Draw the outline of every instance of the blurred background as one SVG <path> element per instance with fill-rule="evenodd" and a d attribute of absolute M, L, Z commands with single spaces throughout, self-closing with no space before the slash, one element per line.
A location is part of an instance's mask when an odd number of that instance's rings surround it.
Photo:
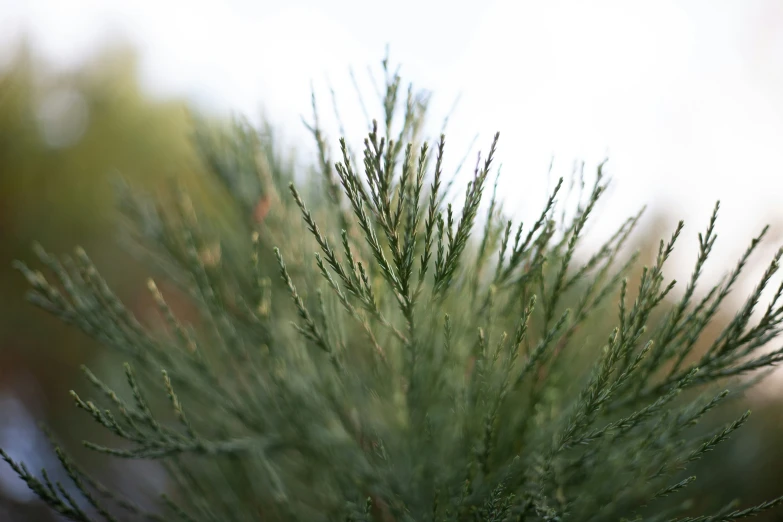
<path fill-rule="evenodd" d="M 783 239 L 783 4 L 780 0 L 592 1 L 399 1 L 381 6 L 357 0 L 267 2 L 263 0 L 186 1 L 174 0 L 0 0 L 0 446 L 32 468 L 51 467 L 53 456 L 36 423 L 45 422 L 80 458 L 78 440 L 99 437 L 91 422 L 77 422 L 68 390 L 81 385 L 79 365 L 86 362 L 98 372 L 116 372 L 116 364 L 94 342 L 22 301 L 27 284 L 11 266 L 13 259 L 34 260 L 30 246 L 35 240 L 57 254 L 83 245 L 126 304 L 142 317 L 150 304 L 144 284 L 145 267 L 131 261 L 114 239 L 116 227 L 110 179 L 118 171 L 138 185 L 153 188 L 164 176 L 197 181 L 202 168 L 189 142 L 192 113 L 215 119 L 238 113 L 256 122 L 270 121 L 301 166 L 312 163 L 314 147 L 301 118 L 310 114 L 311 87 L 327 101 L 333 88 L 350 136 L 361 136 L 366 122 L 351 77 L 369 90 L 367 67 L 377 67 L 387 45 L 404 78 L 434 92 L 430 108 L 435 132 L 454 107 L 447 133 L 451 154 L 460 156 L 477 137 L 482 146 L 500 130 L 501 190 L 507 211 L 524 220 L 535 214 L 558 176 L 570 174 L 575 161 L 585 161 L 588 169 L 607 157 L 613 184 L 583 248 L 588 251 L 644 203 L 649 207 L 636 241 L 650 252 L 681 218 L 687 226 L 666 276 L 683 280 L 691 272 L 697 251 L 696 234 L 704 228 L 717 198 L 722 201 L 715 252 L 705 269 L 705 287 L 724 273 L 765 223 L 773 225 L 765 247 L 755 257 L 734 300 L 714 327 L 717 333 L 752 286 Z M 748 397 L 755 414 L 743 432 L 713 465 L 703 487 L 747 504 L 783 493 L 783 379 L 775 375 Z M 6 466 L 0 466 L 0 520 L 55 520 Z M 99 459 L 90 463 L 129 492 L 140 487 L 155 491 L 163 479 L 152 469 Z"/>

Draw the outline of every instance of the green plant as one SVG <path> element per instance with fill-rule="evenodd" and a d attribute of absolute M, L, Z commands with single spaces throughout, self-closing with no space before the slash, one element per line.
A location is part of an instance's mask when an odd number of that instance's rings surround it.
<path fill-rule="evenodd" d="M 782 284 L 757 324 L 751 317 L 783 254 L 778 251 L 754 292 L 706 352 L 695 353 L 696 342 L 727 296 L 767 229 L 755 238 L 728 278 L 698 298 L 695 289 L 715 240 L 717 206 L 700 241 L 698 262 L 681 298 L 670 303 L 664 267 L 684 226 L 680 223 L 635 284 L 624 277 L 637 256 L 620 257 L 642 213 L 630 217 L 596 253 L 580 262 L 575 249 L 607 184 L 599 165 L 594 182 L 572 213 L 556 213 L 562 178 L 533 225 L 513 225 L 493 192 L 487 208 L 481 207 L 494 169 L 498 135 L 477 163 L 459 206 L 449 200 L 450 181 L 444 178 L 445 137 L 432 144 L 422 139 L 428 96 L 410 89 L 401 103 L 401 78 L 384 64 L 383 120 L 365 138 L 360 162 L 345 139 L 334 162 L 318 117 L 310 127 L 318 149 L 317 174 L 306 179 L 307 193 L 300 192 L 290 165 L 280 161 L 270 133 L 258 133 L 237 121 L 215 140 L 202 132 L 196 140 L 217 180 L 247 218 L 231 238 L 200 218 L 184 192 L 155 203 L 126 191 L 123 203 L 132 231 L 172 280 L 198 304 L 203 320 L 191 325 L 178 321 L 154 281 L 148 285 L 168 328 L 154 332 L 140 324 L 111 292 L 83 251 L 61 261 L 39 249 L 39 257 L 57 277 L 58 287 L 22 263 L 18 265 L 29 281 L 32 301 L 124 354 L 129 395 L 125 398 L 85 368 L 106 407 L 73 394 L 77 406 L 123 441 L 116 447 L 86 445 L 116 458 L 160 460 L 172 477 L 172 491 L 162 496 L 167 519 L 210 521 L 280 520 L 465 521 L 736 520 L 775 507 L 783 498 L 742 510 L 730 506 L 711 515 L 691 517 L 684 499 L 695 478 L 681 474 L 688 465 L 703 458 L 749 419 L 747 414 L 706 434 L 693 431 L 710 412 L 758 381 L 739 379 L 783 360 L 783 350 L 760 351 L 780 333 Z M 3 457 L 44 501 L 71 520 L 138 518 L 164 520 L 163 512 L 150 514 L 96 482 L 58 449 L 61 462 L 87 502 L 79 502 L 44 473 L 39 478 L 3 453 Z M 168 398 L 170 415 L 154 414 L 159 397 Z M 259 220 L 257 200 L 267 208 Z"/>

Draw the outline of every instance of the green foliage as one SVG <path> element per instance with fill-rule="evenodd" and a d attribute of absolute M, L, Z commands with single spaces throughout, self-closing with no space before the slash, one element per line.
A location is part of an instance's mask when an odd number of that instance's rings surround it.
<path fill-rule="evenodd" d="M 37 238 L 55 252 L 68 251 L 78 240 L 104 268 L 103 273 L 115 292 L 133 307 L 139 280 L 149 269 L 124 262 L 128 254 L 114 242 L 116 213 L 110 180 L 117 170 L 136 185 L 152 190 L 164 175 L 179 179 L 193 190 L 200 178 L 205 177 L 186 135 L 190 125 L 184 100 L 150 100 L 139 86 L 135 55 L 123 46 L 105 48 L 80 65 L 63 70 L 40 61 L 29 47 L 22 45 L 11 61 L 0 69 L 0 244 L 0 266 L 8 267 L 14 259 L 28 255 L 31 241 Z M 0 270 L 0 286 L 4 299 L 0 299 L 0 358 L 6 383 L 23 372 L 36 375 L 53 411 L 62 409 L 62 386 L 73 379 L 79 362 L 92 356 L 98 343 L 87 343 L 78 332 L 65 330 L 56 320 L 42 319 L 38 310 L 18 304 L 29 286 L 12 270 Z M 40 355 L 55 340 L 60 350 Z M 201 204 L 215 200 L 215 190 L 206 198 L 200 198 Z"/>
<path fill-rule="evenodd" d="M 696 431 L 712 411 L 757 382 L 740 379 L 783 360 L 783 350 L 761 350 L 780 333 L 782 284 L 757 324 L 752 315 L 783 254 L 778 251 L 758 285 L 731 322 L 703 354 L 694 349 L 767 230 L 756 237 L 727 279 L 698 297 L 696 287 L 714 242 L 718 205 L 701 240 L 697 264 L 681 298 L 662 310 L 676 282 L 667 280 L 663 271 L 684 226 L 680 223 L 636 282 L 625 277 L 638 256 L 623 250 L 642 213 L 632 216 L 586 261 L 576 257 L 577 246 L 607 185 L 602 165 L 574 211 L 557 212 L 562 178 L 532 225 L 514 224 L 504 215 L 494 190 L 481 228 L 480 214 L 500 141 L 496 134 L 467 184 L 461 206 L 448 200 L 444 174 L 445 140 L 422 140 L 428 95 L 409 89 L 407 100 L 399 100 L 400 78 L 384 65 L 386 88 L 381 97 L 383 132 L 373 122 L 358 160 L 345 139 L 334 162 L 317 118 L 310 126 L 317 146 L 316 172 L 304 181 L 294 179 L 292 168 L 279 160 L 269 133 L 255 133 L 241 121 L 224 131 L 201 130 L 195 139 L 216 182 L 223 184 L 246 219 L 237 238 L 228 239 L 199 216 L 186 194 L 155 202 L 126 191 L 123 202 L 132 235 L 198 306 L 203 320 L 189 325 L 176 318 L 155 282 L 148 285 L 167 328 L 157 332 L 139 323 L 113 294 L 83 251 L 61 261 L 40 250 L 39 257 L 55 276 L 57 284 L 21 263 L 34 302 L 126 356 L 127 394 L 123 394 L 84 369 L 101 402 L 73 394 L 77 406 L 118 438 L 116 448 L 87 443 L 90 448 L 117 458 L 159 460 L 173 481 L 159 512 L 151 515 L 97 483 L 59 451 L 60 459 L 85 501 L 1 454 L 42 499 L 71 520 L 139 518 L 193 521 L 316 520 L 396 521 L 735 520 L 775 507 L 783 498 L 738 511 L 734 506 L 692 518 L 687 500 L 694 478 L 684 473 L 748 421 L 748 413 L 710 432 Z M 258 200 L 269 206 L 259 219 Z"/>

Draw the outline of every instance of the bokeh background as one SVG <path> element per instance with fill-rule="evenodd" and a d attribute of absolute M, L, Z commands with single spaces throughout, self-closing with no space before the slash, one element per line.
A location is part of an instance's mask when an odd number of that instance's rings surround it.
<path fill-rule="evenodd" d="M 568 175 L 579 160 L 589 169 L 606 157 L 613 184 L 586 241 L 588 250 L 643 204 L 649 205 L 636 245 L 650 252 L 680 218 L 687 226 L 667 275 L 682 280 L 690 273 L 697 251 L 696 234 L 705 226 L 716 199 L 722 202 L 715 252 L 705 271 L 705 282 L 716 282 L 765 222 L 772 225 L 771 233 L 713 332 L 719 332 L 783 239 L 783 4 L 780 0 L 590 1 L 398 1 L 381 5 L 357 0 L 267 2 L 263 0 L 186 1 L 174 0 L 0 0 L 0 446 L 35 469 L 52 465 L 53 454 L 36 424 L 43 421 L 80 458 L 78 440 L 99 437 L 91 423 L 76 412 L 67 391 L 81 386 L 79 364 L 88 363 L 97 371 L 116 372 L 116 361 L 86 337 L 23 302 L 26 283 L 10 266 L 14 259 L 32 260 L 31 242 L 37 241 L 58 254 L 83 245 L 124 302 L 143 318 L 150 304 L 143 282 L 147 268 L 131 259 L 115 240 L 116 222 L 110 179 L 116 172 L 153 191 L 162 178 L 175 177 L 197 186 L 203 169 L 189 141 L 193 114 L 218 120 L 232 113 L 270 122 L 302 168 L 313 161 L 313 144 L 300 118 L 310 113 L 311 88 L 320 93 L 328 120 L 333 89 L 350 136 L 364 133 L 365 118 L 351 79 L 372 96 L 367 67 L 377 67 L 387 45 L 404 78 L 434 92 L 430 112 L 438 121 L 451 113 L 447 135 L 453 155 L 468 150 L 476 137 L 482 144 L 500 130 L 501 192 L 507 210 L 522 220 L 534 214 L 558 175 Z M 776 374 L 747 398 L 755 414 L 740 436 L 713 458 L 701 487 L 727 499 L 741 496 L 744 505 L 783 493 L 783 379 Z M 0 467 L 0 520 L 54 520 L 6 466 Z M 155 469 L 98 459 L 88 464 L 127 491 L 161 488 L 162 478 Z"/>

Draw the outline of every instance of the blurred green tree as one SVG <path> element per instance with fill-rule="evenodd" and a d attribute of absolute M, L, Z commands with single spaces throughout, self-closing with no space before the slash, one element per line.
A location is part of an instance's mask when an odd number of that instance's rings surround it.
<path fill-rule="evenodd" d="M 143 273 L 117 241 L 117 212 L 111 179 L 117 174 L 152 191 L 176 178 L 197 193 L 202 174 L 202 161 L 195 153 L 190 136 L 192 121 L 187 104 L 181 99 L 153 99 L 140 88 L 136 55 L 130 47 L 121 44 L 104 49 L 72 70 L 61 70 L 37 57 L 26 41 L 0 74 L 0 266 L 9 267 L 13 260 L 25 256 L 34 240 L 56 250 L 71 248 L 74 243 L 84 244 L 107 269 L 105 276 L 125 302 L 142 316 L 153 303 L 143 290 Z M 26 289 L 25 283 L 9 270 L 0 270 L 0 397 L 22 403 L 32 418 L 48 423 L 65 441 L 88 437 L 93 427 L 69 422 L 67 391 L 81 363 L 110 356 L 93 342 L 33 308 L 17 306 Z M 1 421 L 6 427 L 23 421 L 10 416 Z M 11 452 L 16 443 L 5 441 Z"/>

